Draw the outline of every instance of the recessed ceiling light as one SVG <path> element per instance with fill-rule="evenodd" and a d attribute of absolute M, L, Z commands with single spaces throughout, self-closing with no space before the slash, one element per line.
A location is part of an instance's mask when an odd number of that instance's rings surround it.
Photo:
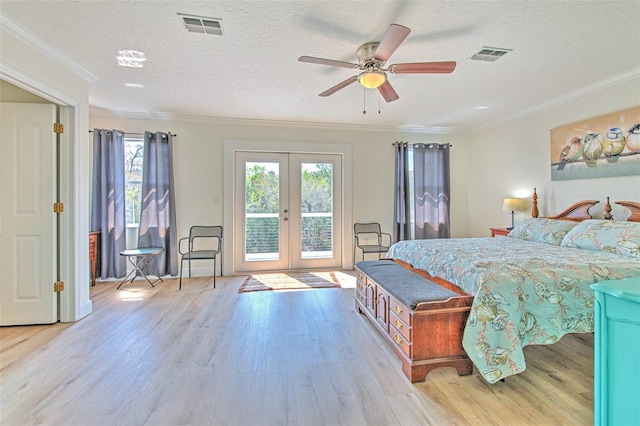
<path fill-rule="evenodd" d="M 131 88 L 144 88 L 143 84 L 135 83 L 125 83 L 125 86 Z"/>
<path fill-rule="evenodd" d="M 143 62 L 146 61 L 146 57 L 144 53 L 139 51 L 129 50 L 118 50 L 118 56 L 116 56 L 119 65 L 129 67 L 143 67 Z"/>
<path fill-rule="evenodd" d="M 479 110 L 485 110 L 489 108 L 489 106 L 476 106 L 475 108 Z"/>

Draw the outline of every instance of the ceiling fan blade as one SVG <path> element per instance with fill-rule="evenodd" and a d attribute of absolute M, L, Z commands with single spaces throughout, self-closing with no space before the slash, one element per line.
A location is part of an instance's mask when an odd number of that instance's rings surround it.
<path fill-rule="evenodd" d="M 406 38 L 411 31 L 409 28 L 396 24 L 391 24 L 377 47 L 374 55 L 374 59 L 384 62 L 388 60 L 389 58 Z"/>
<path fill-rule="evenodd" d="M 348 79 L 319 94 L 319 96 L 326 97 L 331 95 L 336 92 L 357 81 L 358 77 L 359 76 L 353 76 Z"/>
<path fill-rule="evenodd" d="M 387 102 L 391 102 L 397 100 L 399 97 L 395 90 L 394 89 L 391 85 L 387 79 L 382 85 L 378 87 L 378 89 L 380 93 L 385 100 Z"/>
<path fill-rule="evenodd" d="M 456 61 L 446 61 L 444 62 L 428 62 L 412 63 L 394 64 L 389 67 L 389 71 L 393 73 L 400 74 L 423 73 L 449 73 L 453 72 L 456 66 Z"/>
<path fill-rule="evenodd" d="M 325 65 L 342 67 L 349 68 L 358 68 L 360 67 L 356 64 L 351 63 L 342 61 L 326 59 L 307 56 L 301 56 L 297 61 L 318 64 Z"/>

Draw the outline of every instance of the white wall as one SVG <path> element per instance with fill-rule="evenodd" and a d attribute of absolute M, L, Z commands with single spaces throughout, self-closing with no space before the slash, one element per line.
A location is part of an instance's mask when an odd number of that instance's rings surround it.
<path fill-rule="evenodd" d="M 640 200 L 640 176 L 632 176 L 560 181 L 551 181 L 550 164 L 550 129 L 566 124 L 607 114 L 640 105 L 640 77 L 636 76 L 624 82 L 585 95 L 491 128 L 474 132 L 471 136 L 471 153 L 472 157 L 469 186 L 469 231 L 472 236 L 488 236 L 488 227 L 507 227 L 510 222 L 509 213 L 501 211 L 503 198 L 515 196 L 517 191 L 524 190 L 531 194 L 533 187 L 537 188 L 540 216 L 552 215 L 561 211 L 575 202 L 585 199 L 601 200 L 591 211 L 594 217 L 601 217 L 607 195 L 613 200 Z M 614 218 L 625 219 L 628 212 L 620 206 L 614 206 Z M 516 224 L 530 215 L 528 211 L 516 214 Z M 529 196 L 526 208 L 531 208 L 531 200 Z"/>
<path fill-rule="evenodd" d="M 455 236 L 464 236 L 467 232 L 467 189 L 468 151 L 465 137 L 459 137 L 383 131 L 354 130 L 346 128 L 329 128 L 325 126 L 268 125 L 264 123 L 244 121 L 240 122 L 200 119 L 173 118 L 169 120 L 124 118 L 111 115 L 93 114 L 90 118 L 90 128 L 116 128 L 126 132 L 169 131 L 178 135 L 174 145 L 174 166 L 176 173 L 176 195 L 178 230 L 179 236 L 186 236 L 191 224 L 222 224 L 224 208 L 224 186 L 230 183 L 223 180 L 223 149 L 225 140 L 236 140 L 262 142 L 323 144 L 345 144 L 351 147 L 353 163 L 344 167 L 351 167 L 353 203 L 352 222 L 375 221 L 380 222 L 385 230 L 390 232 L 392 228 L 393 200 L 394 150 L 392 143 L 396 141 L 452 143 L 452 231 Z M 351 253 L 351 240 L 344 246 Z M 352 224 L 345 224 L 345 228 L 352 228 Z"/>
<path fill-rule="evenodd" d="M 89 296 L 89 270 L 88 251 L 89 211 L 88 198 L 89 154 L 86 130 L 88 126 L 89 109 L 88 104 L 88 83 L 86 79 L 60 62 L 60 57 L 53 59 L 42 47 L 34 48 L 31 38 L 0 15 L 3 24 L 0 28 L 0 78 L 16 86 L 62 107 L 60 120 L 65 126 L 65 132 L 61 137 L 61 200 L 65 205 L 65 211 L 61 217 L 61 278 L 65 285 L 65 289 L 61 294 L 60 316 L 62 321 L 75 321 L 89 314 L 93 308 Z"/>

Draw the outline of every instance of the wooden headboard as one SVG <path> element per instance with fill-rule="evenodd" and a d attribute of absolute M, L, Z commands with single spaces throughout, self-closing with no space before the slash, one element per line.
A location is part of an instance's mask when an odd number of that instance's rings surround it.
<path fill-rule="evenodd" d="M 590 208 L 599 203 L 597 200 L 584 200 L 576 203 L 554 216 L 548 216 L 545 218 L 578 221 L 590 219 L 592 218 L 589 212 Z M 627 219 L 627 221 L 636 222 L 640 222 L 640 202 L 628 201 L 616 201 L 615 203 L 625 207 L 630 210 L 631 214 Z M 610 198 L 606 196 L 606 203 L 604 209 L 604 219 L 608 220 L 612 220 L 613 218 L 611 214 L 612 208 L 610 202 Z M 531 214 L 535 219 L 539 215 L 537 203 L 538 196 L 537 198 L 536 188 L 534 188 L 532 199 L 533 206 Z"/>
<path fill-rule="evenodd" d="M 545 218 L 566 220 L 579 222 L 587 219 L 591 219 L 592 217 L 589 212 L 589 209 L 600 202 L 597 200 L 584 200 L 576 203 L 559 213 L 553 216 L 548 216 Z M 532 217 L 537 218 L 539 214 L 537 204 L 537 197 L 536 188 L 534 188 L 533 197 Z"/>
<path fill-rule="evenodd" d="M 615 203 L 623 206 L 627 208 L 631 211 L 631 215 L 627 218 L 627 221 L 638 222 L 640 222 L 640 202 L 626 201 L 616 201 Z"/>

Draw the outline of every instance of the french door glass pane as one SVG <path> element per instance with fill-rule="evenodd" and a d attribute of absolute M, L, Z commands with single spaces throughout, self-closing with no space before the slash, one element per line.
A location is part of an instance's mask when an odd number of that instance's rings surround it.
<path fill-rule="evenodd" d="M 245 260 L 250 261 L 279 260 L 279 227 L 280 223 L 279 216 L 280 207 L 279 192 L 279 162 L 246 162 L 245 215 Z"/>
<path fill-rule="evenodd" d="M 301 251 L 303 259 L 316 258 L 331 258 L 333 254 L 333 223 L 332 219 L 333 215 L 333 163 L 302 163 L 301 168 L 301 238 L 302 244 Z"/>

